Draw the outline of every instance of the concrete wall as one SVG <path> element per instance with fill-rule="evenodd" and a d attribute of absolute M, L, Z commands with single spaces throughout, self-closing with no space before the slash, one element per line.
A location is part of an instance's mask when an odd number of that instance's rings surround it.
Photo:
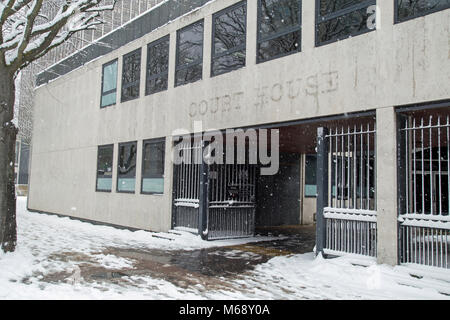
<path fill-rule="evenodd" d="M 347 113 L 450 98 L 450 9 L 394 25 L 392 1 L 379 1 L 380 15 L 376 31 L 319 47 L 314 45 L 315 15 L 314 1 L 303 1 L 302 38 L 302 52 L 256 65 L 256 1 L 247 1 L 248 11 L 247 64 L 245 68 L 211 78 L 210 71 L 212 14 L 238 1 L 216 0 L 76 70 L 38 88 L 36 92 L 29 202 L 29 208 L 150 230 L 165 230 L 170 229 L 172 169 L 170 162 L 171 144 L 168 138 L 166 148 L 165 195 L 145 195 L 95 192 L 97 145 L 115 143 L 114 165 L 117 166 L 117 143 L 138 140 L 137 168 L 140 168 L 142 139 L 170 136 L 175 129 L 182 128 L 193 131 L 193 120 L 202 121 L 204 130 L 245 126 Z M 142 51 L 141 98 L 100 109 L 102 65 L 119 57 L 118 70 L 122 70 L 122 56 L 170 33 L 169 90 L 144 97 L 146 49 Z M 175 43 L 177 29 L 205 18 L 203 80 L 174 89 Z M 395 179 L 386 176 L 387 181 L 379 181 L 378 188 L 395 189 Z M 138 169 L 136 190 L 140 190 L 140 169 Z M 114 171 L 113 186 L 115 191 L 116 174 Z M 118 88 L 122 85 L 119 71 Z M 396 138 L 383 135 L 387 140 Z"/>

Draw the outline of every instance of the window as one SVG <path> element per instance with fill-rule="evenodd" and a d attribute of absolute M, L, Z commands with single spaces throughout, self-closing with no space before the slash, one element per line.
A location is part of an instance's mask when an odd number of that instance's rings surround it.
<path fill-rule="evenodd" d="M 158 40 L 149 44 L 147 48 L 147 67 L 146 90 L 146 95 L 148 95 L 168 89 L 168 74 L 169 52 L 169 36 L 165 36 L 165 37 Z"/>
<path fill-rule="evenodd" d="M 98 146 L 97 167 L 97 172 L 96 191 L 101 191 L 110 192 L 112 189 L 112 177 L 113 155 L 113 145 L 108 145 L 104 146 Z"/>
<path fill-rule="evenodd" d="M 164 190 L 164 172 L 165 150 L 165 139 L 155 139 L 151 140 L 144 141 L 143 146 L 142 176 L 141 192 L 154 194 L 155 193 L 162 194 Z"/>
<path fill-rule="evenodd" d="M 104 65 L 103 64 L 102 77 L 102 87 L 101 104 L 101 108 L 112 105 L 116 103 L 117 79 L 117 59 Z"/>
<path fill-rule="evenodd" d="M 316 197 L 317 193 L 316 175 L 317 167 L 317 156 L 315 155 L 306 155 L 305 162 L 305 197 Z"/>
<path fill-rule="evenodd" d="M 175 86 L 177 86 L 200 80 L 202 77 L 203 42 L 203 20 L 181 29 L 177 33 L 177 54 L 176 65 Z"/>
<path fill-rule="evenodd" d="M 396 10 L 396 22 L 400 22 L 431 13 L 450 8 L 450 0 L 426 0 L 428 1 L 420 0 L 395 0 Z"/>
<path fill-rule="evenodd" d="M 140 78 L 141 58 L 141 49 L 139 48 L 123 57 L 123 62 L 122 85 L 122 94 L 121 101 L 123 102 L 131 100 L 139 97 Z"/>
<path fill-rule="evenodd" d="M 258 0 L 258 32 L 257 61 L 258 63 L 301 51 L 301 0 Z"/>
<path fill-rule="evenodd" d="M 374 30 L 375 30 L 375 11 L 372 10 L 372 6 L 376 4 L 376 0 L 316 0 L 316 10 L 317 14 L 316 21 L 316 45 L 321 45 L 340 40 Z"/>
<path fill-rule="evenodd" d="M 246 60 L 246 1 L 244 1 L 213 15 L 213 34 L 212 63 L 211 74 L 212 76 L 222 74 L 245 66 Z"/>
<path fill-rule="evenodd" d="M 118 172 L 117 191 L 122 192 L 126 192 L 135 193 L 136 161 L 137 142 L 130 142 L 126 143 L 119 144 Z"/>

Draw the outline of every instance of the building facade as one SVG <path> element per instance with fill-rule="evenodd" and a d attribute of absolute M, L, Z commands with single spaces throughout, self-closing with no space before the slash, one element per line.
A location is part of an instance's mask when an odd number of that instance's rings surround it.
<path fill-rule="evenodd" d="M 134 18 L 160 3 L 163 0 L 117 0 L 113 11 L 101 12 L 99 19 L 104 22 L 95 30 L 84 30 L 74 35 L 71 39 L 23 69 L 20 74 L 17 81 L 17 92 L 15 108 L 15 121 L 19 130 L 17 137 L 17 143 L 23 147 L 16 148 L 17 158 L 22 161 L 16 163 L 16 172 L 18 176 L 20 171 L 21 179 L 16 180 L 16 193 L 19 195 L 26 195 L 28 187 L 28 172 L 29 168 L 28 157 L 28 150 L 27 145 L 31 144 L 34 95 L 34 91 L 37 75 L 47 68 L 75 52 L 82 49 L 107 34 L 123 25 Z M 59 0 L 44 2 L 41 11 L 48 18 L 54 17 L 57 13 L 61 5 Z M 112 0 L 105 0 L 104 4 L 112 4 Z M 22 156 L 22 150 L 25 154 Z"/>
<path fill-rule="evenodd" d="M 208 240 L 252 235 L 257 227 L 317 223 L 317 250 L 330 255 L 350 253 L 376 257 L 382 264 L 413 263 L 449 268 L 449 189 L 450 25 L 449 1 L 340 1 L 336 0 L 180 1 L 168 0 L 98 41 L 109 46 L 92 45 L 46 70 L 37 78 L 28 209 L 132 228 L 157 231 L 179 228 L 199 233 Z M 242 162 L 211 163 L 194 159 L 222 156 L 236 160 L 234 152 L 240 148 L 246 152 Z M 233 147 L 227 149 L 210 148 L 221 139 Z M 228 134 L 232 129 L 245 135 L 243 143 Z M 275 173 L 264 174 L 272 165 L 267 158 L 278 161 Z M 257 162 L 250 161 L 252 150 L 257 150 Z"/>

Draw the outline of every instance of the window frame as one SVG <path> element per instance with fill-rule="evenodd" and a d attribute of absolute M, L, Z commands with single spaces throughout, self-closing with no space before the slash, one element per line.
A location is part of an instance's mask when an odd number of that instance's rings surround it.
<path fill-rule="evenodd" d="M 299 2 L 299 22 L 298 26 L 288 28 L 273 34 L 265 37 L 261 37 L 260 30 L 262 15 L 262 9 L 261 0 L 258 0 L 257 5 L 257 26 L 256 30 L 257 34 L 256 55 L 256 64 L 258 64 L 266 62 L 283 57 L 301 52 L 302 44 L 302 22 L 303 0 L 294 0 Z M 297 31 L 300 35 L 300 43 L 297 49 L 293 51 L 276 55 L 268 59 L 259 61 L 259 44 L 265 42 L 270 41 Z"/>
<path fill-rule="evenodd" d="M 322 42 L 319 43 L 319 38 L 318 25 L 327 21 L 332 20 L 345 15 L 368 7 L 372 5 L 377 5 L 377 0 L 366 0 L 356 5 L 345 8 L 329 14 L 323 17 L 320 14 L 320 0 L 315 0 L 315 47 L 320 47 L 332 43 L 340 41 L 374 31 L 376 31 L 376 28 L 372 29 L 363 30 L 353 34 L 349 34 L 344 36 Z"/>
<path fill-rule="evenodd" d="M 117 168 L 116 187 L 116 192 L 118 193 L 135 194 L 136 192 L 136 187 L 137 167 L 138 147 L 138 142 L 136 141 L 132 141 L 128 142 L 118 143 L 117 161 L 117 165 L 116 170 Z M 119 190 L 119 185 L 120 173 L 118 169 L 120 162 L 120 147 L 126 145 L 131 145 L 133 144 L 137 145 L 136 146 L 136 160 L 135 158 L 136 163 L 135 168 L 135 175 L 134 179 L 135 179 L 134 191 Z"/>
<path fill-rule="evenodd" d="M 140 96 L 140 85 L 142 66 L 142 48 L 138 48 L 138 49 L 132 51 L 122 56 L 122 75 L 121 80 L 122 78 L 121 85 L 121 103 L 134 100 L 139 98 Z M 139 53 L 139 65 L 138 80 L 135 81 L 131 83 L 126 84 L 126 86 L 124 86 L 124 81 L 123 83 L 125 71 L 125 59 L 137 53 Z M 123 94 L 124 90 L 134 86 L 137 85 L 138 90 L 138 94 L 136 97 L 124 99 L 124 95 Z"/>
<path fill-rule="evenodd" d="M 175 67 L 174 88 L 188 84 L 190 83 L 194 83 L 203 79 L 203 62 L 204 58 L 205 32 L 205 23 L 204 18 L 196 21 L 184 27 L 177 30 L 176 39 L 176 48 Z M 201 57 L 195 61 L 179 66 L 178 63 L 179 55 L 180 33 L 185 30 L 194 26 L 195 25 L 201 23 L 203 27 L 201 53 L 202 51 Z M 202 65 L 202 74 L 200 78 L 194 81 L 190 81 L 181 83 L 182 84 L 177 84 L 177 71 L 188 69 L 197 65 Z"/>
<path fill-rule="evenodd" d="M 118 58 L 115 59 L 107 63 L 103 64 L 102 69 L 102 73 L 101 90 L 100 105 L 100 109 L 102 109 L 117 104 L 117 99 L 118 73 L 119 75 L 118 68 Z M 110 65 L 114 64 L 115 63 L 117 64 L 117 68 L 116 73 L 117 73 L 116 78 L 116 84 L 115 89 L 110 90 L 105 92 L 103 90 L 105 74 L 104 72 L 106 67 L 110 66 Z M 112 93 L 115 92 L 116 96 L 115 102 L 104 106 L 102 106 L 103 97 Z"/>
<path fill-rule="evenodd" d="M 95 192 L 101 192 L 108 193 L 112 193 L 113 187 L 112 185 L 114 172 L 114 144 L 108 144 L 104 145 L 99 145 L 97 148 L 97 160 L 96 171 L 95 188 Z M 106 190 L 98 189 L 98 177 L 99 166 L 98 162 L 99 152 L 100 148 L 105 148 L 107 147 L 112 147 L 112 161 L 111 165 L 112 167 L 111 184 L 111 188 L 110 190 Z"/>
<path fill-rule="evenodd" d="M 170 36 L 169 34 L 167 35 L 162 37 L 154 41 L 149 43 L 147 46 L 147 54 L 146 69 L 145 90 L 145 94 L 146 96 L 158 93 L 164 91 L 168 90 L 169 71 L 170 51 Z M 167 70 L 163 72 L 149 76 L 148 67 L 149 69 L 149 63 L 150 57 L 149 52 L 151 48 L 165 41 L 167 41 L 169 46 L 168 51 L 167 58 Z M 148 81 L 158 78 L 160 78 L 164 76 L 168 77 L 167 78 L 167 86 L 165 89 L 161 89 L 157 91 L 152 92 L 148 92 Z"/>
<path fill-rule="evenodd" d="M 141 188 L 140 193 L 146 195 L 162 195 L 164 194 L 164 190 L 161 192 L 153 192 L 143 191 L 143 182 L 144 178 L 150 178 L 148 177 L 144 177 L 144 166 L 145 148 L 146 144 L 157 144 L 163 142 L 163 153 L 164 157 L 163 162 L 163 173 L 162 177 L 164 182 L 165 171 L 166 169 L 165 162 L 166 142 L 166 138 L 164 137 L 160 137 L 162 138 L 154 138 L 143 140 L 142 147 L 142 151 L 141 155 L 142 159 L 141 164 Z"/>
<path fill-rule="evenodd" d="M 410 16 L 406 18 L 400 19 L 399 18 L 398 13 L 399 4 L 399 0 L 394 0 L 394 24 L 396 24 L 404 22 L 421 17 L 434 13 L 441 11 L 446 10 L 450 8 L 450 3 L 448 6 L 441 9 L 435 9 L 429 10 L 425 12 L 415 15 Z"/>
<path fill-rule="evenodd" d="M 247 53 L 247 31 L 248 31 L 247 27 L 248 13 L 247 0 L 243 0 L 236 3 L 213 14 L 212 19 L 212 27 L 211 50 L 211 58 L 210 73 L 210 77 L 214 77 L 234 71 L 246 66 L 247 62 L 245 60 L 245 65 L 241 67 L 235 68 L 231 70 L 219 73 L 214 74 L 213 69 L 214 60 L 231 54 L 243 50 Z M 233 48 L 219 54 L 215 54 L 215 41 L 216 28 L 215 19 L 223 15 L 240 7 L 245 7 L 245 19 L 244 23 L 245 27 L 245 39 L 244 44 Z"/>

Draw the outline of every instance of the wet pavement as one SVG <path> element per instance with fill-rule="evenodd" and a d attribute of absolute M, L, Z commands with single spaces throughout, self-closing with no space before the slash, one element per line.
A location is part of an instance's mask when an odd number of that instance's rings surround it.
<path fill-rule="evenodd" d="M 292 229 L 260 230 L 259 234 L 278 237 L 280 239 L 268 241 L 248 243 L 239 245 L 193 250 L 165 250 L 138 248 L 123 248 L 111 247 L 97 253 L 102 256 L 113 256 L 133 262 L 128 266 L 117 268 L 108 268 L 95 261 L 90 257 L 69 252 L 61 253 L 50 258 L 55 260 L 68 261 L 78 266 L 79 279 L 90 282 L 110 282 L 118 284 L 132 285 L 136 278 L 148 276 L 165 280 L 179 287 L 186 288 L 193 285 L 202 287 L 206 290 L 230 288 L 229 280 L 236 279 L 252 270 L 259 264 L 264 263 L 275 256 L 298 254 L 312 252 L 315 244 L 315 226 L 302 226 Z M 73 272 L 63 272 L 43 275 L 41 281 L 53 283 L 66 282 L 73 274 Z"/>

